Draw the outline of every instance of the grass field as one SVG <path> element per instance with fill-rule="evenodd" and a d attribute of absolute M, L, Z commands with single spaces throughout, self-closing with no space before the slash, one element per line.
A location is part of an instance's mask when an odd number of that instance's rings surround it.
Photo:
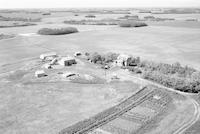
<path fill-rule="evenodd" d="M 119 52 L 132 54 L 136 56 L 140 56 L 146 59 L 172 63 L 178 61 L 183 64 L 191 65 L 197 68 L 200 67 L 199 61 L 200 53 L 199 53 L 200 33 L 199 29 L 176 27 L 151 26 L 140 28 L 123 28 L 115 27 L 95 26 L 93 31 L 91 26 L 76 26 L 79 31 L 80 28 L 80 32 L 72 35 L 50 36 L 31 36 L 27 37 L 19 36 L 13 39 L 4 41 L 2 40 L 0 45 L 1 65 L 4 64 L 25 58 L 37 56 L 41 53 L 52 50 L 65 53 L 69 52 L 82 51 L 109 51 Z M 20 28 L 11 28 L 3 30 L 8 32 L 9 30 L 15 32 L 23 31 L 23 33 L 33 33 L 38 31 L 36 30 L 42 27 L 41 25 L 39 26 L 35 26 Z M 56 25 L 51 25 L 54 27 Z M 85 30 L 89 29 L 89 31 Z"/>
<path fill-rule="evenodd" d="M 131 82 L 125 84 L 127 85 L 120 86 L 122 82 L 106 84 L 88 84 L 72 83 L 68 81 L 62 80 L 56 81 L 56 77 L 63 77 L 56 73 L 60 72 L 71 71 L 79 73 L 90 74 L 97 75 L 103 78 L 102 74 L 104 74 L 103 69 L 98 69 L 93 65 L 88 66 L 87 62 L 82 62 L 82 64 L 79 60 L 77 66 L 73 66 L 61 69 L 49 70 L 45 70 L 49 76 L 42 78 L 38 79 L 34 77 L 35 70 L 40 69 L 41 63 L 32 61 L 28 64 L 24 63 L 22 68 L 16 71 L 8 73 L 7 75 L 1 76 L 0 93 L 1 100 L 0 103 L 0 133 L 11 134 L 9 133 L 48 134 L 54 134 L 67 126 L 71 125 L 78 121 L 82 120 L 100 112 L 118 103 L 124 96 L 137 91 L 134 89 L 138 89 L 138 84 Z M 118 87 L 116 91 L 114 87 Z M 131 90 L 129 89 L 131 86 Z"/>

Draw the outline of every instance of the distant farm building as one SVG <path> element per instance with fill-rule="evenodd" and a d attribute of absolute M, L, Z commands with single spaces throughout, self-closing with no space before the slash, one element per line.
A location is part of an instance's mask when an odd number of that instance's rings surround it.
<path fill-rule="evenodd" d="M 42 77 L 43 77 L 47 76 L 44 71 L 45 70 L 37 70 L 35 73 L 35 77 L 39 77 L 37 78 Z"/>
<path fill-rule="evenodd" d="M 40 57 L 40 59 L 45 60 L 52 60 L 58 55 L 54 52 L 50 52 L 50 53 L 41 54 Z"/>
<path fill-rule="evenodd" d="M 62 57 L 61 60 L 58 61 L 59 64 L 65 66 L 69 66 L 73 64 L 76 64 L 76 60 L 72 57 L 68 56 L 69 57 Z"/>
<path fill-rule="evenodd" d="M 117 58 L 116 63 L 117 66 L 128 66 L 128 62 L 131 58 L 131 56 L 129 55 L 124 54 L 120 54 Z"/>

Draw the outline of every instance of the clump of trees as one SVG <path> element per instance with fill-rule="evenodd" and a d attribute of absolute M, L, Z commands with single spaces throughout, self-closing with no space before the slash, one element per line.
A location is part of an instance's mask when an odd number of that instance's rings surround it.
<path fill-rule="evenodd" d="M 31 18 L 17 17 L 8 17 L 0 16 L 0 21 L 16 21 L 29 22 L 40 22 L 41 20 L 41 18 Z"/>
<path fill-rule="evenodd" d="M 7 34 L 1 34 L 0 32 L 0 40 L 3 39 L 14 38 L 16 36 L 12 34 L 11 35 Z"/>
<path fill-rule="evenodd" d="M 78 32 L 77 28 L 73 27 L 67 27 L 65 28 L 43 28 L 38 31 L 38 34 L 45 35 L 61 35 L 66 34 L 77 33 Z"/>
<path fill-rule="evenodd" d="M 94 63 L 105 65 L 105 64 L 110 63 L 116 60 L 119 55 L 120 54 L 110 52 L 102 55 L 96 52 L 93 53 L 88 56 L 88 60 L 89 60 Z"/>
<path fill-rule="evenodd" d="M 127 21 L 121 21 L 119 24 L 120 27 L 142 27 L 147 26 L 147 24 L 143 22 L 139 22 L 130 20 L 125 20 Z"/>
<path fill-rule="evenodd" d="M 185 67 L 181 66 L 178 62 L 174 64 L 156 63 L 154 62 L 145 61 L 141 62 L 139 66 L 144 70 L 142 76 L 144 78 L 149 80 L 154 81 L 163 85 L 167 87 L 173 88 L 176 90 L 182 91 L 185 92 L 198 93 L 200 90 L 200 72 L 196 70 L 193 68 L 186 66 Z"/>

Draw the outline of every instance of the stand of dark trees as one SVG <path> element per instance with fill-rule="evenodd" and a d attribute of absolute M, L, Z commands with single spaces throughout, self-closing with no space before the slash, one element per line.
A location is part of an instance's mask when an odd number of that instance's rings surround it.
<path fill-rule="evenodd" d="M 144 61 L 140 63 L 139 67 L 142 68 L 143 72 L 142 77 L 149 80 L 154 81 L 163 85 L 167 87 L 174 88 L 175 90 L 184 91 L 182 92 L 198 93 L 200 90 L 200 72 L 196 70 L 193 68 L 186 66 L 185 67 L 181 66 L 178 62 L 174 64 L 157 63 L 153 62 Z"/>
<path fill-rule="evenodd" d="M 158 83 L 163 85 L 167 87 L 173 88 L 173 89 L 185 92 L 196 93 L 200 92 L 200 72 L 197 70 L 193 68 L 186 66 L 181 66 L 181 64 L 177 62 L 178 63 L 170 64 L 162 63 L 158 63 L 150 61 L 141 61 L 139 57 L 132 57 L 128 62 L 128 66 L 121 67 L 124 69 L 127 69 L 132 72 L 137 74 L 141 74 L 144 79 L 150 80 Z M 120 54 L 114 53 L 108 53 L 104 55 L 98 54 L 100 53 L 94 52 L 96 53 L 89 54 L 88 59 L 92 61 L 91 62 L 104 65 L 108 63 L 110 63 L 116 60 L 119 55 Z"/>
<path fill-rule="evenodd" d="M 77 28 L 73 27 L 66 27 L 64 28 L 45 28 L 39 29 L 38 34 L 45 35 L 62 35 L 66 34 L 77 33 L 78 32 Z"/>

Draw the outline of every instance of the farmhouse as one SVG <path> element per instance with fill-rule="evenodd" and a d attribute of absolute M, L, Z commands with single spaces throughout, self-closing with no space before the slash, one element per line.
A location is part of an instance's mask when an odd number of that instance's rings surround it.
<path fill-rule="evenodd" d="M 62 59 L 58 61 L 59 64 L 65 66 L 69 66 L 73 64 L 76 64 L 76 60 L 72 57 L 68 56 L 66 57 L 60 58 Z"/>
<path fill-rule="evenodd" d="M 54 52 L 50 52 L 50 53 L 41 54 L 40 57 L 40 59 L 45 60 L 51 60 L 57 56 L 58 55 Z"/>
<path fill-rule="evenodd" d="M 131 56 L 129 55 L 124 54 L 120 54 L 117 58 L 116 63 L 117 66 L 128 66 L 128 62 L 131 58 Z"/>
<path fill-rule="evenodd" d="M 37 70 L 35 73 L 35 77 L 39 77 L 37 78 L 42 77 L 43 77 L 47 76 L 44 71 L 45 70 Z"/>

